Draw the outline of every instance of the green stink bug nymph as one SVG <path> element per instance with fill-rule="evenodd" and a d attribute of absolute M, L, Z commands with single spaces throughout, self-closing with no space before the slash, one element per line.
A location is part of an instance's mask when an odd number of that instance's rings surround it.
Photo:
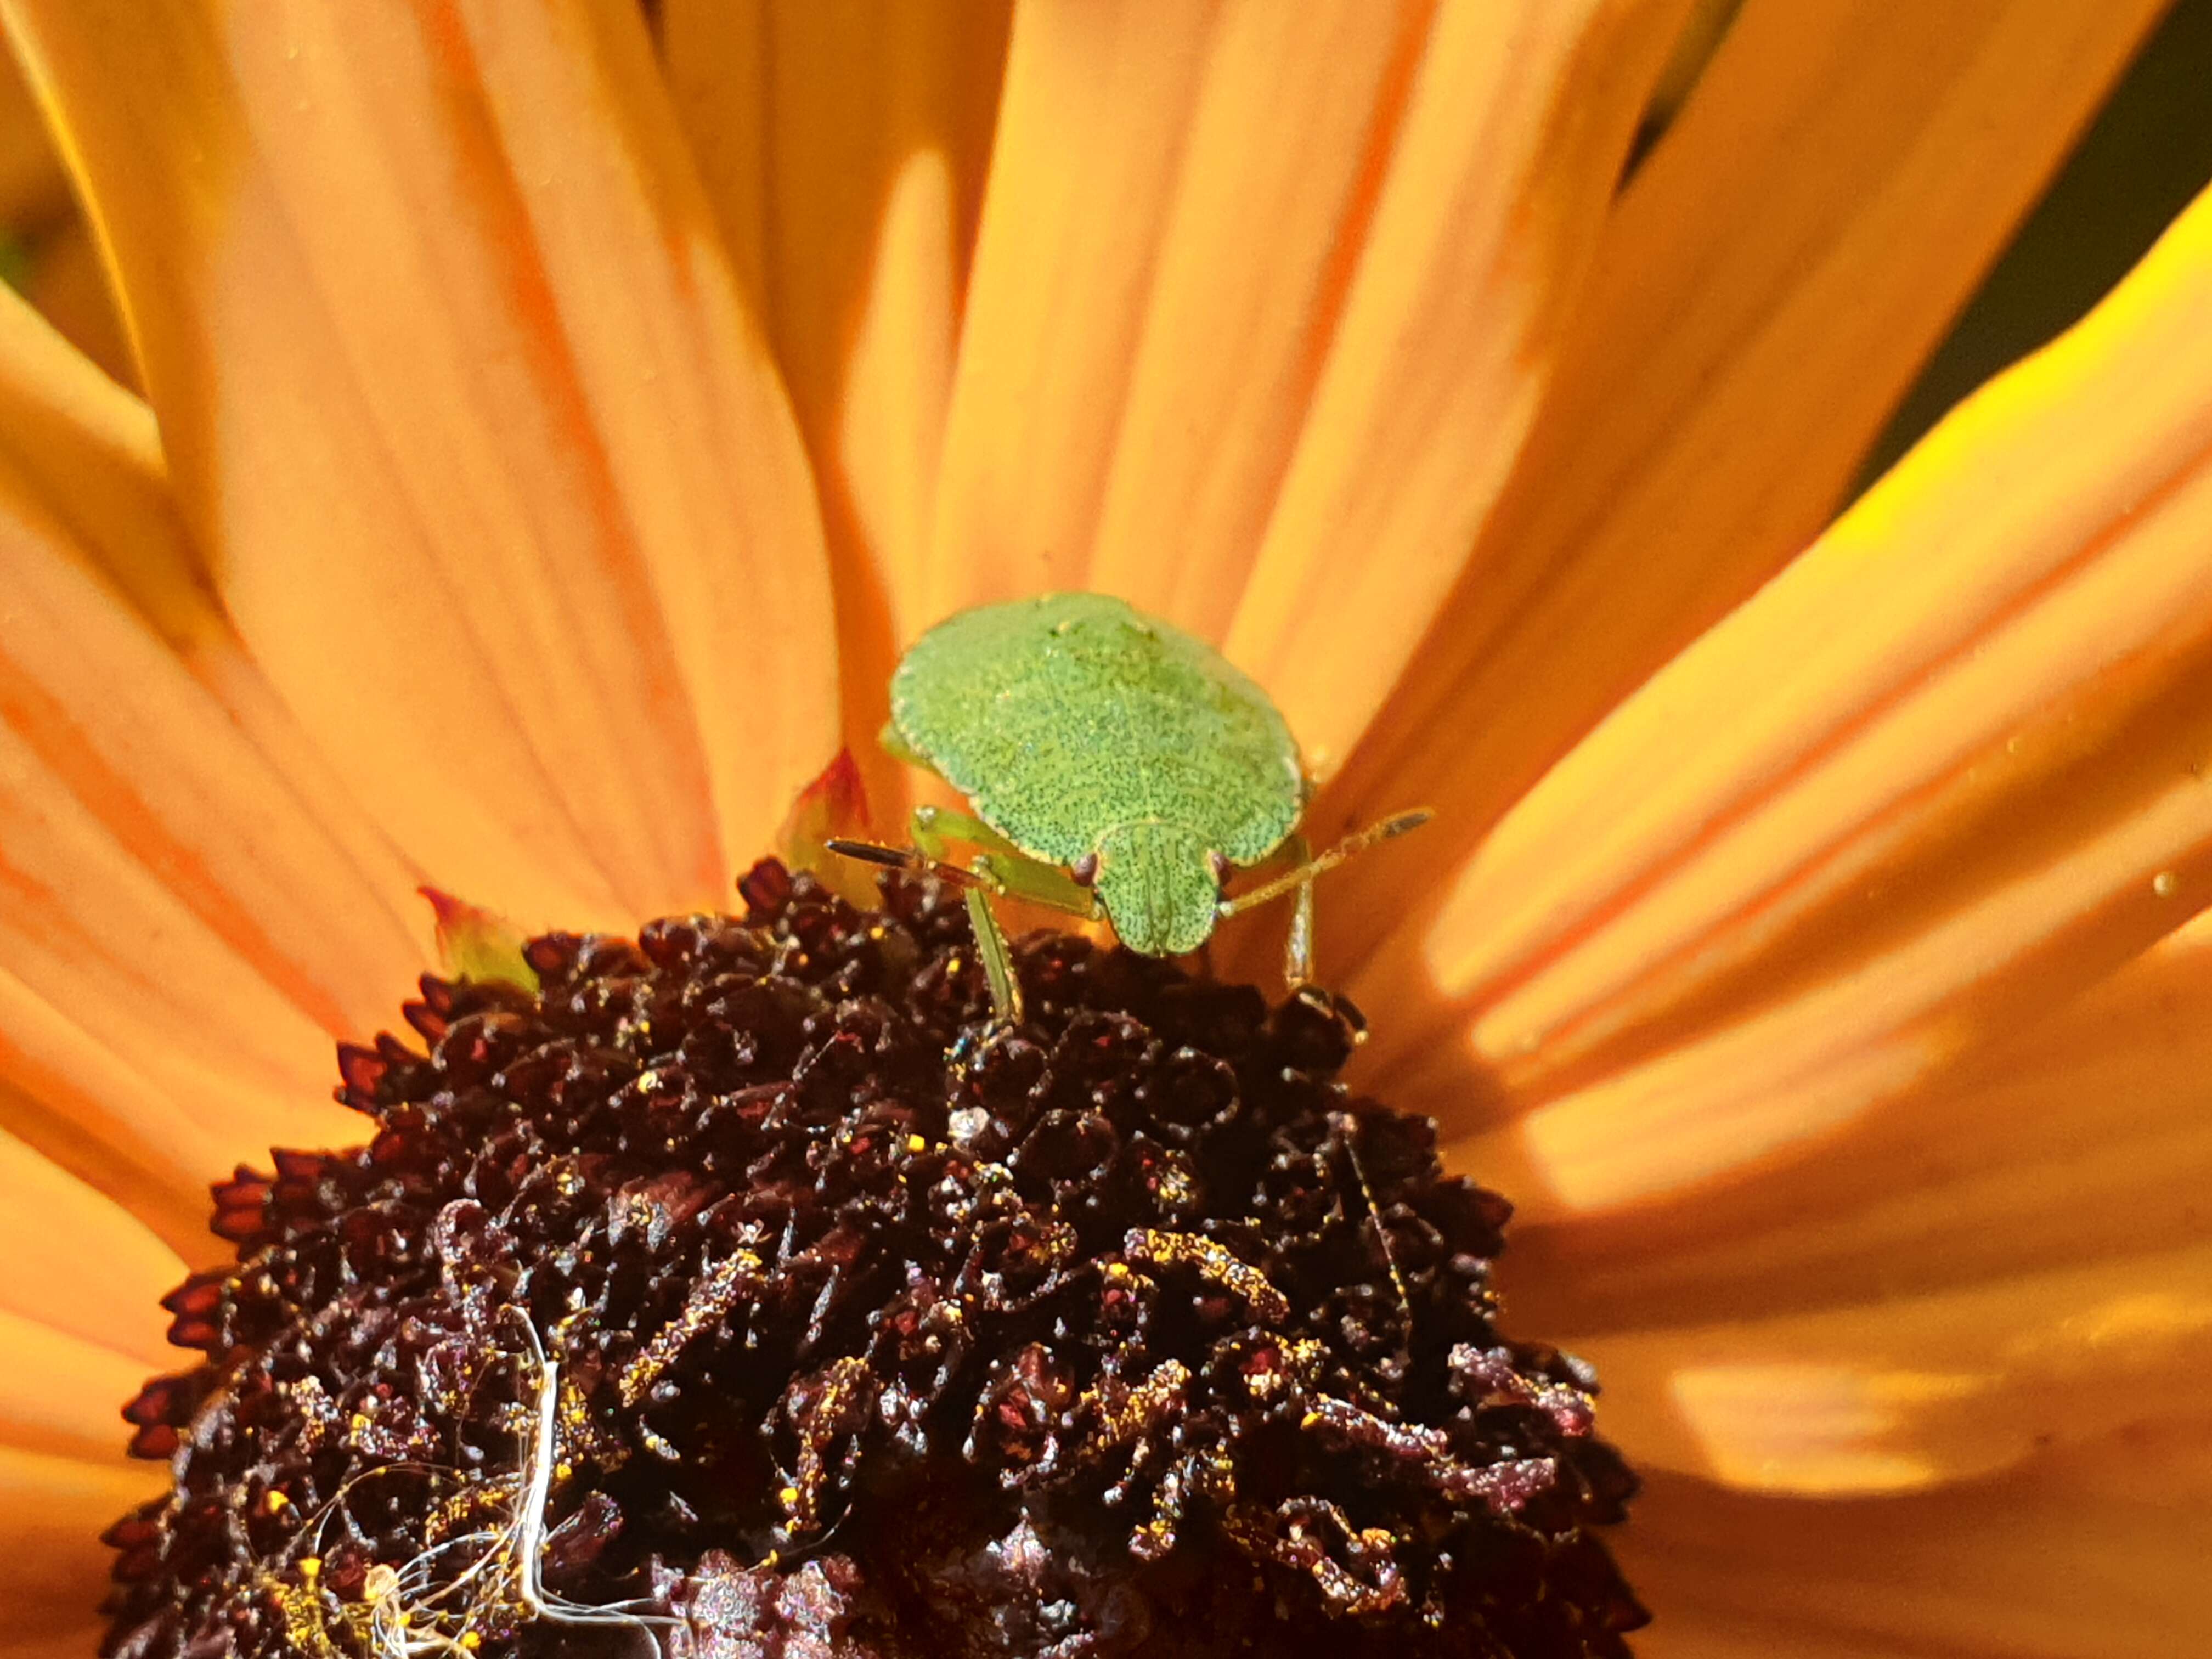
<path fill-rule="evenodd" d="M 1285 968 L 1296 986 L 1310 980 L 1311 880 L 1354 852 L 1425 822 L 1426 812 L 1400 813 L 1251 892 L 1225 900 L 1221 884 L 1231 871 L 1263 862 L 1287 844 L 1304 853 L 1295 830 L 1310 792 L 1293 736 L 1265 691 L 1203 641 L 1107 595 L 1071 592 L 979 607 L 951 617 L 915 641 L 894 672 L 885 744 L 895 755 L 936 772 L 969 801 L 974 816 L 923 807 L 913 816 L 914 851 L 836 841 L 833 850 L 878 863 L 926 866 L 964 884 L 1000 1024 L 1019 1021 L 1019 997 L 986 895 L 1015 896 L 1091 919 L 1103 912 L 1124 945 L 1145 955 L 1178 955 L 1205 945 L 1220 918 L 1291 893 L 1299 899 Z M 981 849 L 965 871 L 943 861 L 954 840 Z"/>

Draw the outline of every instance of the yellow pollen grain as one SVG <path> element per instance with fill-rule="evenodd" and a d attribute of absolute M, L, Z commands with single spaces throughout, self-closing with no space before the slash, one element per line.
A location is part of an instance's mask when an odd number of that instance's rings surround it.
<path fill-rule="evenodd" d="M 927 1150 L 927 1139 L 919 1133 L 908 1135 L 907 1147 L 910 1154 L 919 1155 Z"/>

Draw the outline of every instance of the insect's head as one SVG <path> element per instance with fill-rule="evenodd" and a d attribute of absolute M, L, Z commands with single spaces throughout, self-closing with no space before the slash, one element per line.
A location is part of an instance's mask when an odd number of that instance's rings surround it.
<path fill-rule="evenodd" d="M 1157 822 L 1143 822 L 1112 828 L 1099 840 L 1095 890 L 1121 942 L 1135 951 L 1155 956 L 1176 955 L 1198 949 L 1212 934 L 1219 902 L 1219 884 L 1204 839 L 1192 831 Z"/>

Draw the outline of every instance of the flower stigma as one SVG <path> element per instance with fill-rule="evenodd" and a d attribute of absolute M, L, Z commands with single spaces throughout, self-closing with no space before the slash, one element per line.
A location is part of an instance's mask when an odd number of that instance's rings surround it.
<path fill-rule="evenodd" d="M 628 938 L 551 933 L 521 946 L 535 989 L 501 977 L 426 979 L 404 1015 L 421 1042 L 341 1048 L 339 1097 L 373 1126 L 362 1148 L 292 1152 L 216 1186 L 215 1229 L 237 1256 L 173 1292 L 171 1340 L 200 1357 L 131 1402 L 137 1455 L 169 1462 L 173 1490 L 117 1523 L 108 1654 L 134 1659 L 390 1659 L 523 1655 L 1110 1656 L 1133 1654 L 1617 1656 L 1644 1616 L 1595 1530 L 1621 1518 L 1635 1479 L 1593 1429 L 1594 1378 L 1571 1357 L 1500 1335 L 1489 1277 L 1509 1206 L 1439 1166 L 1431 1123 L 1352 1097 L 1339 1075 L 1359 1035 L 1350 1006 L 1310 989 L 1282 1002 L 1066 933 L 1036 933 L 1016 947 L 1025 1023 L 993 1033 L 960 893 L 932 879 L 890 875 L 873 910 L 769 860 L 741 882 L 747 915 L 670 916 Z"/>

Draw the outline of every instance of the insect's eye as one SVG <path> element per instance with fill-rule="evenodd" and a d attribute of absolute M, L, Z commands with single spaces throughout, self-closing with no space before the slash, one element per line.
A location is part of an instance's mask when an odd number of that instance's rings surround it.
<path fill-rule="evenodd" d="M 1232 872 L 1234 867 L 1231 860 L 1218 850 L 1208 853 L 1209 860 L 1218 884 L 1225 884 Z"/>
<path fill-rule="evenodd" d="M 1085 854 L 1070 867 L 1069 873 L 1075 882 L 1085 887 L 1091 886 L 1095 882 L 1099 866 L 1098 854 L 1094 851 Z"/>

